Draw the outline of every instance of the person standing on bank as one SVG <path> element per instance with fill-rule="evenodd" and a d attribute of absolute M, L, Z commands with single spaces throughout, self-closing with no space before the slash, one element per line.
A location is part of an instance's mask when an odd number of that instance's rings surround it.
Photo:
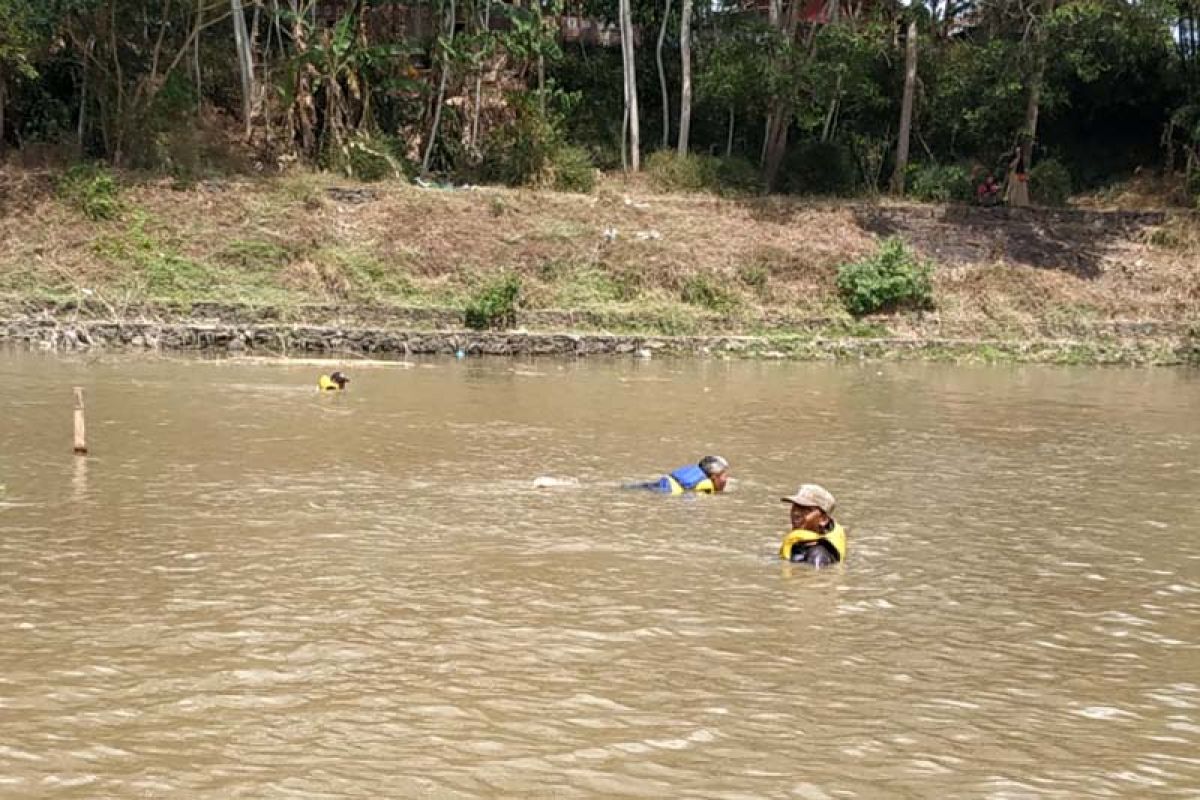
<path fill-rule="evenodd" d="M 1019 143 L 1014 150 L 1008 169 L 1008 177 L 1005 195 L 1005 200 L 1010 207 L 1029 207 L 1030 199 L 1028 181 L 1027 166 L 1023 148 Z"/>
<path fill-rule="evenodd" d="M 817 484 L 802 484 L 794 495 L 781 498 L 781 502 L 790 503 L 790 518 L 792 530 L 784 537 L 779 553 L 781 559 L 794 563 L 804 563 L 818 569 L 844 561 L 847 552 L 846 531 L 832 518 L 836 500 L 827 490 Z"/>

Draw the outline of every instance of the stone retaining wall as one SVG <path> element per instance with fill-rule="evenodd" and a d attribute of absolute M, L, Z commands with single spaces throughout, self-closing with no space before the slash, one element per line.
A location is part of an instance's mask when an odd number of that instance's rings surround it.
<path fill-rule="evenodd" d="M 83 321 L 67 322 L 43 318 L 0 321 L 0 340 L 58 351 L 102 349 L 187 350 L 241 354 L 405 357 L 412 355 L 454 355 L 557 356 L 634 355 L 647 357 L 657 354 L 820 360 L 905 358 L 1111 364 L 1200 364 L 1200 338 L 1195 334 L 1164 337 L 1140 335 L 1102 339 L 994 339 L 924 336 L 862 338 L 813 334 L 762 336 L 661 336 L 530 332 L 483 332 L 460 330 L 423 331 L 308 325 L 245 325 L 218 323 Z"/>

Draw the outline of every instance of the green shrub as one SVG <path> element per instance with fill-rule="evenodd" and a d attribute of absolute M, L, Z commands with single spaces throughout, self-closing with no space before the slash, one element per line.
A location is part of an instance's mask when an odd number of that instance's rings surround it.
<path fill-rule="evenodd" d="M 465 322 L 468 327 L 478 330 L 491 329 L 502 329 L 514 327 L 521 289 L 520 277 L 511 273 L 505 273 L 493 279 L 479 290 L 468 302 L 465 309 Z"/>
<path fill-rule="evenodd" d="M 108 233 L 96 238 L 92 245 L 94 254 L 113 265 L 120 267 L 129 286 L 154 298 L 193 299 L 204 296 L 222 285 L 222 276 L 213 266 L 187 257 L 180 253 L 171 241 L 163 239 L 151 227 L 154 221 L 142 212 L 135 212 L 124 231 Z"/>
<path fill-rule="evenodd" d="M 765 186 L 761 169 L 748 159 L 738 156 L 730 156 L 717 159 L 716 176 L 719 186 L 718 191 L 722 194 L 758 194 L 764 191 Z"/>
<path fill-rule="evenodd" d="M 406 170 L 404 161 L 395 155 L 396 144 L 387 137 L 361 135 L 351 140 L 345 147 L 344 160 L 344 168 L 349 175 L 365 182 L 373 182 L 391 178 L 404 177 Z"/>
<path fill-rule="evenodd" d="M 860 261 L 841 265 L 838 269 L 837 286 L 844 305 L 851 314 L 858 316 L 884 310 L 894 310 L 901 307 L 925 308 L 932 306 L 933 296 L 931 279 L 932 265 L 917 259 L 897 237 L 885 241 L 876 254 Z"/>
<path fill-rule="evenodd" d="M 1047 206 L 1064 206 L 1072 193 L 1071 177 L 1066 167 L 1060 162 L 1054 159 L 1045 159 L 1034 165 L 1029 174 L 1029 181 L 1031 198 L 1034 203 Z"/>
<path fill-rule="evenodd" d="M 974 187 L 969 173 L 964 167 L 957 165 L 915 164 L 909 167 L 907 182 L 912 197 L 928 202 L 946 203 L 951 202 L 970 202 L 974 196 Z"/>
<path fill-rule="evenodd" d="M 837 143 L 814 140 L 804 140 L 790 148 L 782 166 L 781 187 L 786 193 L 797 194 L 843 196 L 853 194 L 856 188 L 858 177 L 853 158 L 847 148 Z"/>
<path fill-rule="evenodd" d="M 680 155 L 675 150 L 659 150 L 650 154 L 645 163 L 644 170 L 656 187 L 665 191 L 705 191 L 717 185 L 717 165 L 712 157 L 694 154 Z"/>
<path fill-rule="evenodd" d="M 512 186 L 541 185 L 547 184 L 553 155 L 561 146 L 561 136 L 555 124 L 555 120 L 534 101 L 515 92 L 507 97 L 515 117 L 493 131 L 485 144 L 480 170 L 484 181 L 497 182 Z"/>
<path fill-rule="evenodd" d="M 483 181 L 501 183 L 512 186 L 548 186 L 562 191 L 589 192 L 594 188 L 596 179 L 594 164 L 587 150 L 566 144 L 561 133 L 562 124 L 561 115 L 543 107 L 531 98 L 513 93 L 509 98 L 509 104 L 515 113 L 513 119 L 497 128 L 485 144 L 479 174 Z"/>
<path fill-rule="evenodd" d="M 664 191 L 710 191 L 725 195 L 747 194 L 760 192 L 763 187 L 762 175 L 758 168 L 746 159 L 739 157 L 722 158 L 703 154 L 688 154 L 682 157 L 674 150 L 659 150 L 649 156 L 645 165 L 645 171 L 657 188 Z"/>
<path fill-rule="evenodd" d="M 683 301 L 689 304 L 703 307 L 713 311 L 725 313 L 732 310 L 738 306 L 738 297 L 711 277 L 703 275 L 693 275 L 684 282 L 680 294 Z"/>
<path fill-rule="evenodd" d="M 1200 210 L 1200 166 L 1189 171 L 1185 181 L 1185 191 L 1188 197 L 1196 208 Z"/>
<path fill-rule="evenodd" d="M 583 193 L 592 193 L 596 183 L 596 170 L 587 149 L 563 144 L 551 155 L 551 168 L 553 172 L 553 185 L 556 190 Z"/>
<path fill-rule="evenodd" d="M 741 282 L 761 298 L 766 298 L 769 288 L 770 268 L 765 264 L 760 262 L 741 266 L 738 270 L 738 277 Z"/>
<path fill-rule="evenodd" d="M 123 208 L 119 198 L 119 186 L 114 176 L 104 167 L 92 164 L 74 166 L 60 178 L 58 185 L 59 196 L 91 220 L 107 220 L 116 218 Z"/>

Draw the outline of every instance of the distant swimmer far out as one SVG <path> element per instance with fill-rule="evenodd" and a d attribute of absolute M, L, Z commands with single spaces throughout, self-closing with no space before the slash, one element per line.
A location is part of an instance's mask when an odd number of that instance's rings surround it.
<path fill-rule="evenodd" d="M 701 459 L 698 463 L 682 467 L 654 481 L 629 484 L 626 488 L 646 489 L 664 494 L 679 495 L 687 493 L 710 494 L 722 492 L 728 482 L 729 464 L 722 456 L 710 455 Z"/>
<path fill-rule="evenodd" d="M 791 532 L 784 537 L 780 550 L 780 558 L 793 563 L 803 563 L 818 568 L 832 565 L 845 560 L 847 549 L 846 532 L 832 517 L 835 506 L 835 498 L 827 490 L 817 484 L 802 484 L 794 495 L 781 498 L 782 502 L 791 504 Z"/>
<path fill-rule="evenodd" d="M 338 370 L 329 375 L 320 375 L 318 382 L 318 386 L 321 391 L 343 391 L 350 379 Z"/>

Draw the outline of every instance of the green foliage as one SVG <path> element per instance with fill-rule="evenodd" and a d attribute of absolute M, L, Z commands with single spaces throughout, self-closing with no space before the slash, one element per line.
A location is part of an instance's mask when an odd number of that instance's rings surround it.
<path fill-rule="evenodd" d="M 100 237 L 93 246 L 97 255 L 113 264 L 129 270 L 132 280 L 138 284 L 137 288 L 149 297 L 158 298 L 193 299 L 220 287 L 223 282 L 219 273 L 210 266 L 181 255 L 171 243 L 163 240 L 150 229 L 151 219 L 143 213 L 136 213 L 124 231 Z"/>
<path fill-rule="evenodd" d="M 675 150 L 661 150 L 653 153 L 646 159 L 644 167 L 646 173 L 658 188 L 665 191 L 710 191 L 725 195 L 735 195 L 755 193 L 762 190 L 761 172 L 747 160 L 736 156 L 727 158 L 698 154 L 688 154 L 682 157 Z"/>
<path fill-rule="evenodd" d="M 1003 36 L 979 41 L 956 39 L 936 49 L 930 48 L 921 54 L 920 73 L 926 104 L 921 113 L 921 129 L 927 141 L 941 157 L 960 158 L 967 154 L 1000 153 L 1012 147 L 1014 134 L 1023 124 L 1027 88 L 1018 42 Z"/>
<path fill-rule="evenodd" d="M 394 154 L 400 147 L 395 140 L 387 137 L 358 134 L 345 147 L 345 169 L 349 175 L 365 182 L 372 182 L 392 178 L 404 177 L 407 171 L 405 162 Z"/>
<path fill-rule="evenodd" d="M 282 86 L 283 98 L 288 105 L 299 100 L 322 110 L 317 121 L 321 129 L 306 137 L 314 151 L 306 153 L 332 168 L 343 169 L 353 174 L 360 168 L 372 180 L 400 173 L 399 165 L 391 159 L 386 147 L 370 140 L 375 128 L 370 110 L 373 97 L 423 89 L 411 76 L 409 57 L 414 50 L 409 44 L 394 42 L 370 43 L 364 35 L 358 14 L 358 4 L 353 4 L 350 11 L 341 16 L 331 28 L 319 30 L 303 16 L 293 21 L 304 30 L 307 48 L 294 54 Z"/>
<path fill-rule="evenodd" d="M 37 72 L 30 60 L 38 35 L 38 27 L 33 8 L 28 0 L 0 0 L 0 75 L 9 70 L 27 79 L 37 78 Z"/>
<path fill-rule="evenodd" d="M 115 177 L 105 167 L 94 164 L 83 164 L 70 168 L 58 181 L 58 191 L 59 197 L 91 220 L 107 220 L 114 219 L 120 215 L 122 208 L 119 196 L 120 188 Z"/>
<path fill-rule="evenodd" d="M 550 167 L 553 175 L 553 187 L 560 191 L 583 193 L 592 193 L 596 183 L 596 170 L 587 149 L 569 145 L 562 145 L 555 150 L 551 157 Z"/>
<path fill-rule="evenodd" d="M 522 286 L 520 277 L 513 273 L 504 273 L 492 279 L 470 298 L 465 308 L 465 324 L 470 328 L 479 330 L 511 328 L 515 326 Z"/>
<path fill-rule="evenodd" d="M 564 112 L 553 110 L 554 105 L 570 105 L 576 98 L 560 94 L 553 97 L 545 106 L 535 97 L 513 93 L 508 98 L 514 117 L 495 131 L 486 143 L 480 171 L 484 179 L 514 186 L 535 186 L 552 187 L 566 191 L 590 192 L 595 186 L 594 168 L 587 150 L 567 145 L 562 134 Z"/>
<path fill-rule="evenodd" d="M 975 195 L 970 173 L 961 165 L 910 164 L 908 176 L 909 193 L 912 197 L 928 202 L 946 203 L 951 202 L 970 202 Z"/>
<path fill-rule="evenodd" d="M 769 289 L 770 270 L 766 264 L 760 262 L 741 266 L 738 270 L 738 278 L 746 287 L 750 289 L 761 299 L 766 299 Z"/>
<path fill-rule="evenodd" d="M 764 20 L 742 16 L 726 26 L 701 27 L 699 44 L 695 53 L 696 99 L 701 102 L 708 101 L 726 109 L 731 108 L 746 111 L 754 111 L 764 106 L 768 100 L 765 91 L 771 66 L 768 56 L 769 50 L 763 47 L 763 42 L 776 34 Z"/>
<path fill-rule="evenodd" d="M 920 261 L 907 248 L 901 239 L 893 238 L 885 241 L 876 254 L 860 261 L 843 264 L 838 269 L 837 286 L 845 308 L 855 316 L 904 308 L 927 308 L 933 305 L 932 267 L 929 263 Z"/>
<path fill-rule="evenodd" d="M 654 152 L 645 160 L 644 171 L 658 188 L 667 191 L 703 191 L 716 184 L 716 160 L 710 157 L 692 154 L 681 156 L 674 150 L 660 150 Z"/>
<path fill-rule="evenodd" d="M 841 144 L 810 139 L 798 143 L 790 148 L 782 168 L 782 186 L 785 191 L 792 194 L 823 195 L 851 195 L 858 184 L 858 172 L 851 153 Z"/>
<path fill-rule="evenodd" d="M 1189 198 L 1196 209 L 1200 210 L 1200 162 L 1189 170 L 1185 178 L 1184 189 L 1186 197 Z"/>
<path fill-rule="evenodd" d="M 726 313 L 735 309 L 739 304 L 737 296 L 711 276 L 698 274 L 694 274 L 685 281 L 680 292 L 681 299 L 688 304 L 700 306 L 716 312 Z"/>
<path fill-rule="evenodd" d="M 762 172 L 758 167 L 747 159 L 739 156 L 716 158 L 717 163 L 716 168 L 717 191 L 724 195 L 760 194 L 764 189 L 764 184 Z"/>
<path fill-rule="evenodd" d="M 1055 159 L 1044 159 L 1034 165 L 1029 174 L 1029 180 L 1031 199 L 1037 204 L 1048 206 L 1064 206 L 1072 193 L 1071 176 L 1065 166 Z"/>
<path fill-rule="evenodd" d="M 217 260 L 229 266 L 249 270 L 268 268 L 274 269 L 284 266 L 292 257 L 287 249 L 273 242 L 260 240 L 244 240 L 238 239 L 228 243 L 215 254 Z"/>
<path fill-rule="evenodd" d="M 512 184 L 587 190 L 593 179 L 588 160 L 607 169 L 618 167 L 622 108 L 620 49 L 575 42 L 561 51 L 556 23 L 563 3 L 490 4 L 492 25 L 482 24 L 483 0 L 462 4 L 453 35 L 419 25 L 399 39 L 368 20 L 382 0 L 333 3 L 344 16 L 298 14 L 287 3 L 243 3 L 259 25 L 253 56 L 263 85 L 248 144 L 241 134 L 239 74 L 226 0 L 200 3 L 156 0 L 0 0 L 0 79 L 5 97 L 4 144 L 86 153 L 116 165 L 164 170 L 185 183 L 211 173 L 222 149 L 198 134 L 193 121 L 207 119 L 240 159 L 229 159 L 230 170 L 269 169 L 297 147 L 308 160 L 369 180 L 400 174 L 406 150 L 385 146 L 384 133 L 416 142 L 429 130 L 431 100 L 444 73 L 454 101 L 444 105 L 430 168 L 449 174 L 483 166 L 469 177 Z M 1160 158 L 1159 136 L 1174 109 L 1197 103 L 1196 59 L 1189 39 L 1196 2 L 1073 0 L 1046 14 L 1042 3 L 973 4 L 946 16 L 912 5 L 921 22 L 916 152 L 931 163 L 980 163 L 995 173 L 1021 131 L 1031 79 L 1045 64 L 1035 165 L 1049 151 L 1069 169 L 1077 187 L 1096 185 Z M 785 109 L 796 134 L 778 184 L 795 193 L 844 195 L 879 186 L 896 132 L 904 59 L 895 8 L 869 5 L 789 38 L 757 14 L 733 13 L 730 4 L 697 8 L 692 146 L 699 153 L 729 150 L 758 161 L 765 117 Z M 755 164 L 700 156 L 698 161 L 661 167 L 671 188 L 741 193 L 760 189 Z M 644 145 L 660 142 L 657 76 L 651 46 L 662 4 L 635 4 L 636 23 L 647 36 L 638 65 Z M 490 85 L 514 89 L 505 108 L 488 97 L 478 142 L 472 129 L 474 79 L 482 73 Z M 666 55 L 668 93 L 679 96 L 678 40 L 672 22 Z M 928 177 L 930 199 L 968 199 L 945 174 Z M 1177 168 L 1196 141 L 1190 124 L 1173 132 L 1185 140 L 1167 143 Z M 192 59 L 197 12 L 209 26 L 200 34 L 197 83 Z M 586 18 L 607 20 L 612 7 L 590 3 L 577 12 Z M 444 3 L 411 5 L 440 26 Z M 587 113 L 571 113 L 558 86 L 580 90 L 572 102 Z"/>

